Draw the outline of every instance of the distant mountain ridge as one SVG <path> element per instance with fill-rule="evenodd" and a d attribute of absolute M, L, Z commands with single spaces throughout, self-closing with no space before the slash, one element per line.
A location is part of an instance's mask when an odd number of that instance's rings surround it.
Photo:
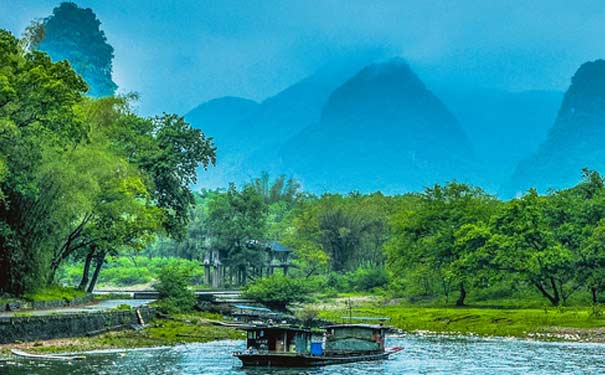
<path fill-rule="evenodd" d="M 546 140 L 536 154 L 520 163 L 505 191 L 506 194 L 513 195 L 534 187 L 543 192 L 550 188 L 561 188 L 570 187 L 581 179 L 581 169 L 585 167 L 603 172 L 605 168 L 605 60 L 596 60 L 591 62 L 584 63 L 573 76 L 571 84 L 564 97 L 554 125 L 550 131 Z"/>
<path fill-rule="evenodd" d="M 373 59 L 373 57 L 362 55 L 343 61 L 337 61 L 326 65 L 313 74 L 288 87 L 275 95 L 266 99 L 236 120 L 226 113 L 223 125 L 219 117 L 213 118 L 214 124 L 208 122 L 214 115 L 204 113 L 212 110 L 212 106 L 201 105 L 184 116 L 194 126 L 204 130 L 207 135 L 216 138 L 218 143 L 217 166 L 204 173 L 200 180 L 201 186 L 210 188 L 225 187 L 229 182 L 246 183 L 264 171 L 274 174 L 282 173 L 282 166 L 278 158 L 278 151 L 284 142 L 310 124 L 319 121 L 322 108 L 330 94 L 343 82 Z M 218 128 L 231 129 L 226 135 L 216 132 Z M 221 152 L 220 142 L 228 144 Z M 228 106 L 224 106 L 225 112 L 229 111 Z M 238 112 L 239 105 L 232 110 Z M 219 137 L 226 138 L 218 141 Z"/>
<path fill-rule="evenodd" d="M 239 154 L 240 143 L 238 136 L 241 132 L 240 122 L 257 110 L 260 104 L 248 99 L 237 97 L 224 97 L 213 99 L 198 106 L 185 115 L 185 119 L 196 128 L 203 130 L 206 135 L 213 138 L 217 149 L 217 167 L 212 167 L 202 173 L 201 168 L 198 174 L 203 175 L 200 181 L 207 187 L 225 187 L 230 182 L 226 177 L 225 171 L 238 168 L 239 161 L 233 156 Z"/>
<path fill-rule="evenodd" d="M 472 183 L 507 197 L 529 185 L 510 177 L 513 171 L 523 170 L 519 163 L 537 150 L 546 139 L 556 115 L 563 93 L 542 91 L 514 92 L 441 86 L 435 91 L 429 89 L 402 58 L 370 63 L 366 59 L 360 58 L 344 64 L 331 64 L 260 103 L 237 97 L 217 98 L 202 104 L 186 115 L 188 121 L 215 139 L 218 147 L 217 166 L 202 174 L 199 186 L 210 188 L 225 187 L 229 182 L 244 183 L 266 171 L 273 175 L 284 174 L 300 179 L 307 191 L 318 193 L 326 191 L 368 191 L 379 190 L 389 193 L 420 190 L 427 185 L 452 180 Z M 578 169 L 571 172 L 574 178 L 580 174 Z"/>

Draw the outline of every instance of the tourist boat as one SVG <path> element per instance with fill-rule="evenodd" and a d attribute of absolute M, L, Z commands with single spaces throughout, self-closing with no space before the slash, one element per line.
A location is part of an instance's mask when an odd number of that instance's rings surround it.
<path fill-rule="evenodd" d="M 247 328 L 247 343 L 245 352 L 233 352 L 234 356 L 240 359 L 244 366 L 299 367 L 320 366 L 362 361 L 369 361 L 385 359 L 390 355 L 403 350 L 399 347 L 385 348 L 384 342 L 387 328 L 381 325 L 357 324 L 339 324 L 326 326 L 318 330 L 314 330 L 284 326 L 259 326 Z"/>

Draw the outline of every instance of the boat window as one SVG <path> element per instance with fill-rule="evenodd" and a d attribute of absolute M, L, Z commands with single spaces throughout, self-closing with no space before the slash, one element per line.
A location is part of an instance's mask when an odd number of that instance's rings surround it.
<path fill-rule="evenodd" d="M 248 339 L 256 339 L 256 331 L 248 331 Z"/>

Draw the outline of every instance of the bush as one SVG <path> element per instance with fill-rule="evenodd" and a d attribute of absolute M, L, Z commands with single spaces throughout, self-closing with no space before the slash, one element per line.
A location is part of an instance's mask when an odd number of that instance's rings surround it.
<path fill-rule="evenodd" d="M 332 272 L 327 276 L 327 286 L 341 292 L 364 291 L 370 291 L 376 288 L 383 287 L 389 283 L 389 276 L 387 272 L 384 268 L 365 268 L 361 267 L 354 271 L 343 274 Z"/>
<path fill-rule="evenodd" d="M 192 274 L 190 269 L 181 265 L 173 264 L 169 264 L 161 269 L 158 277 L 159 281 L 154 286 L 160 295 L 157 305 L 162 312 L 169 313 L 178 313 L 192 311 L 197 302 L 197 297 L 189 288 L 189 286 Z"/>
<path fill-rule="evenodd" d="M 349 280 L 350 288 L 356 291 L 370 291 L 376 288 L 386 286 L 389 282 L 389 277 L 387 271 L 383 268 L 359 268 L 355 271 L 347 275 Z"/>
<path fill-rule="evenodd" d="M 244 296 L 255 300 L 271 308 L 281 311 L 285 311 L 288 305 L 294 303 L 303 302 L 307 300 L 310 290 L 304 279 L 294 279 L 281 274 L 274 274 L 268 277 L 263 277 L 248 285 L 244 292 Z"/>

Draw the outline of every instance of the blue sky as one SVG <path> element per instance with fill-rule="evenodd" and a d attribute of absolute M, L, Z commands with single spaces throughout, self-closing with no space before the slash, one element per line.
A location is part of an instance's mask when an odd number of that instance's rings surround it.
<path fill-rule="evenodd" d="M 114 76 L 122 91 L 137 91 L 143 96 L 139 108 L 143 114 L 166 112 L 184 113 L 201 102 L 218 96 L 233 95 L 262 100 L 309 74 L 325 63 L 361 51 L 382 51 L 382 56 L 403 56 L 429 85 L 484 87 L 512 90 L 565 90 L 572 74 L 582 62 L 605 56 L 605 2 L 584 0 L 572 1 L 545 0 L 523 1 L 428 1 L 358 1 L 354 0 L 242 1 L 171 1 L 97 0 L 75 2 L 81 6 L 94 8 L 115 51 Z M 31 19 L 48 16 L 59 1 L 0 0 L 0 26 L 20 35 Z"/>

